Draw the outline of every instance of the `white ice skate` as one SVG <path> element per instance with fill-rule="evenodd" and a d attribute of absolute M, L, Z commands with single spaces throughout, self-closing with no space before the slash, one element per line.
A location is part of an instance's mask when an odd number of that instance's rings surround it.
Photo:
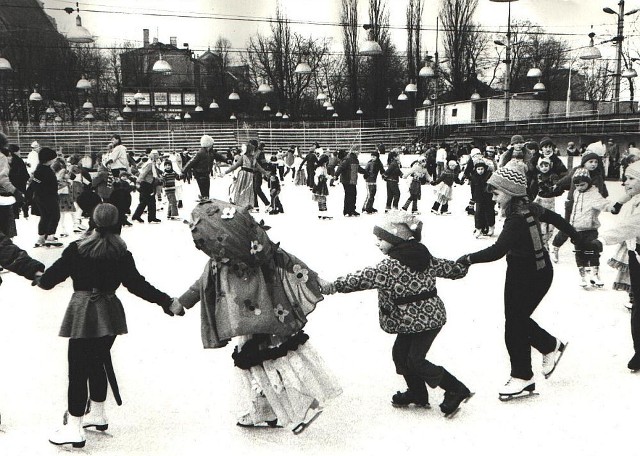
<path fill-rule="evenodd" d="M 555 349 L 551 352 L 547 354 L 543 355 L 542 366 L 542 372 L 545 378 L 549 378 L 554 371 L 563 355 L 568 343 L 564 343 L 557 339 L 556 340 L 556 345 Z"/>
<path fill-rule="evenodd" d="M 503 387 L 499 390 L 499 399 L 502 401 L 509 401 L 516 398 L 525 397 L 536 395 L 535 390 L 535 384 L 533 377 L 527 380 L 511 377 L 510 378 Z"/>
<path fill-rule="evenodd" d="M 596 288 L 600 288 L 599 289 L 604 287 L 604 282 L 600 279 L 599 272 L 599 266 L 594 266 L 590 268 L 587 269 L 590 273 L 589 280 L 590 284 Z"/>
<path fill-rule="evenodd" d="M 88 409 L 83 419 L 83 428 L 94 428 L 99 431 L 106 431 L 108 428 L 108 420 L 104 410 L 105 402 L 98 402 L 90 401 L 89 404 Z"/>
<path fill-rule="evenodd" d="M 56 430 L 49 440 L 49 442 L 55 445 L 63 445 L 70 444 L 75 448 L 81 448 L 85 446 L 86 440 L 85 434 L 82 425 L 83 417 L 76 417 L 66 413 L 63 422 L 63 426 Z"/>
<path fill-rule="evenodd" d="M 559 248 L 554 246 L 551 251 L 551 258 L 554 263 L 558 263 L 559 259 Z"/>
<path fill-rule="evenodd" d="M 590 284 L 590 283 L 587 278 L 587 272 L 585 267 L 579 267 L 578 270 L 579 268 L 580 279 L 579 286 L 585 289 L 589 288 Z"/>
<path fill-rule="evenodd" d="M 488 230 L 486 234 L 489 237 L 494 235 L 495 230 L 495 226 L 489 226 Z"/>

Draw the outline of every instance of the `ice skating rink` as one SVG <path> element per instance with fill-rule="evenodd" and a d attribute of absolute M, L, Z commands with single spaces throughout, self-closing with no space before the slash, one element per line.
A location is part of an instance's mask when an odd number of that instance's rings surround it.
<path fill-rule="evenodd" d="M 340 381 L 344 391 L 305 432 L 297 436 L 287 429 L 243 429 L 236 426 L 238 403 L 231 345 L 219 350 L 203 350 L 200 340 L 199 304 L 183 317 L 167 317 L 158 306 L 138 299 L 122 288 L 118 292 L 127 313 L 129 334 L 117 338 L 112 354 L 124 404 L 118 408 L 110 393 L 107 400 L 108 432 L 87 432 L 87 444 L 81 451 L 52 446 L 47 437 L 61 422 L 66 406 L 67 340 L 56 336 L 72 289 L 70 280 L 49 292 L 31 287 L 28 281 L 7 272 L 0 287 L 0 456 L 31 456 L 65 454 L 70 451 L 95 455 L 349 455 L 481 454 L 502 455 L 607 455 L 636 449 L 637 416 L 640 405 L 640 374 L 631 374 L 625 367 L 632 353 L 626 293 L 610 289 L 616 272 L 605 264 L 614 248 L 606 247 L 601 259 L 604 290 L 581 290 L 570 242 L 562 248 L 553 286 L 533 317 L 546 329 L 570 344 L 557 370 L 547 381 L 540 373 L 541 355 L 532 353 L 538 396 L 505 403 L 498 401 L 498 389 L 509 377 L 508 357 L 503 342 L 502 291 L 506 261 L 472 267 L 467 277 L 457 281 L 439 280 L 437 288 L 448 309 L 448 321 L 428 354 L 431 361 L 445 366 L 476 393 L 453 420 L 444 419 L 438 408 L 443 392 L 430 389 L 431 409 L 394 409 L 389 402 L 393 392 L 406 389 L 402 378 L 395 373 L 390 353 L 394 338 L 378 327 L 376 292 L 329 296 L 319 304 L 306 329 L 313 344 Z M 271 226 L 270 237 L 329 280 L 380 260 L 371 229 L 379 216 L 342 217 L 342 187 L 331 187 L 328 206 L 335 219 L 319 222 L 308 188 L 294 186 L 288 176 L 281 195 L 285 215 L 255 214 Z M 153 284 L 173 296 L 179 295 L 198 278 L 207 258 L 194 247 L 187 224 L 167 220 L 163 210 L 160 225 L 136 224 L 122 232 L 140 271 Z M 468 186 L 455 186 L 450 217 L 430 214 L 433 193 L 428 185 L 419 204 L 424 222 L 423 241 L 434 255 L 451 259 L 490 245 L 495 238 L 474 239 L 472 219 L 463 212 L 470 195 Z M 49 266 L 63 250 L 35 248 L 37 218 L 19 219 L 16 243 Z M 213 179 L 211 196 L 226 200 L 231 177 Z M 184 218 L 196 202 L 197 185 L 184 186 Z M 380 181 L 375 206 L 382 213 L 386 196 L 384 182 Z M 365 184 L 358 183 L 358 211 L 365 197 Z M 612 196 L 622 192 L 619 183 L 608 183 Z M 615 222 L 615 217 L 607 213 L 600 218 L 605 226 Z M 409 194 L 403 181 L 401 205 Z M 558 198 L 557 207 L 561 211 L 564 196 Z"/>

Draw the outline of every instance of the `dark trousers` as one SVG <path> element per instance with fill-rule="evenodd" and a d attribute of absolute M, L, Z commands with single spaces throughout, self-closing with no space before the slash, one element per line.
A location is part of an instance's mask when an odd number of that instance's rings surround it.
<path fill-rule="evenodd" d="M 568 239 L 568 235 L 562 231 L 559 230 L 552 242 L 553 246 L 558 248 L 562 246 Z M 565 203 L 565 212 L 564 216 L 565 220 L 570 221 L 573 205 L 573 201 L 568 199 Z"/>
<path fill-rule="evenodd" d="M 411 193 L 409 197 L 403 206 L 403 210 L 407 210 L 410 204 L 412 204 L 412 211 L 418 211 L 418 199 L 417 195 L 411 195 Z"/>
<path fill-rule="evenodd" d="M 201 197 L 208 198 L 210 195 L 210 178 L 207 174 L 207 176 L 199 176 L 195 177 L 196 182 L 198 186 L 200 194 Z"/>
<path fill-rule="evenodd" d="M 367 182 L 367 195 L 365 199 L 365 201 L 363 205 L 363 211 L 372 211 L 376 193 L 377 191 L 377 187 L 376 183 L 371 183 Z"/>
<path fill-rule="evenodd" d="M 530 379 L 533 375 L 531 364 L 531 346 L 543 354 L 548 354 L 555 349 L 556 339 L 536 323 L 531 316 L 549 289 L 553 279 L 553 269 L 547 254 L 545 255 L 546 267 L 537 271 L 529 269 L 525 270 L 511 264 L 507 266 L 504 294 L 505 318 L 505 341 L 511 364 L 511 376 L 522 379 Z"/>
<path fill-rule="evenodd" d="M 410 390 L 423 394 L 426 390 L 425 382 L 433 388 L 437 387 L 441 382 L 444 369 L 440 366 L 435 365 L 426 359 L 426 355 L 439 332 L 440 328 L 417 333 L 405 334 L 398 334 L 394 343 L 392 351 L 393 360 L 398 374 L 404 376 Z"/>
<path fill-rule="evenodd" d="M 149 222 L 156 220 L 156 212 L 155 189 L 153 185 L 143 181 L 140 185 L 139 194 L 139 203 L 132 217 L 134 219 L 139 219 L 142 215 L 145 208 L 147 209 L 147 214 Z"/>
<path fill-rule="evenodd" d="M 487 228 L 495 225 L 495 214 L 494 210 L 495 202 L 491 201 L 480 201 L 475 203 L 474 216 L 475 229 L 483 230 Z"/>
<path fill-rule="evenodd" d="M 635 254 L 629 251 L 629 270 L 631 286 L 631 290 L 633 298 L 633 305 L 631 313 L 631 333 L 633 342 L 633 346 L 636 354 L 640 354 L 640 276 L 640 264 L 637 259 Z"/>
<path fill-rule="evenodd" d="M 386 209 L 390 209 L 393 208 L 397 209 L 399 204 L 400 194 L 399 186 L 397 181 L 387 181 L 387 194 Z"/>
<path fill-rule="evenodd" d="M 257 210 L 258 206 L 258 196 L 262 202 L 265 206 L 269 206 L 270 203 L 269 200 L 264 193 L 262 189 L 262 175 L 258 173 L 254 173 L 253 178 L 254 200 L 254 206 Z"/>
<path fill-rule="evenodd" d="M 277 167 L 279 179 L 282 181 L 284 178 L 284 172 L 285 168 L 284 165 L 280 166 L 278 165 Z"/>
<path fill-rule="evenodd" d="M 343 214 L 346 215 L 356 212 L 356 204 L 357 190 L 355 184 L 351 184 L 343 183 L 344 193 L 344 201 Z"/>
<path fill-rule="evenodd" d="M 583 231 L 578 231 L 578 237 L 576 241 L 575 255 L 576 265 L 579 267 L 600 266 L 599 259 L 600 255 L 596 250 L 592 249 L 587 250 L 581 247 L 584 245 L 590 245 L 590 243 L 598 238 L 598 230 L 587 230 Z"/>
<path fill-rule="evenodd" d="M 54 235 L 56 231 L 58 223 L 60 219 L 60 213 L 57 194 L 55 197 L 49 197 L 43 198 L 38 196 L 34 199 L 40 214 L 40 220 L 38 224 L 38 233 L 40 236 L 45 235 Z"/>
<path fill-rule="evenodd" d="M 295 179 L 295 175 L 296 171 L 295 167 L 291 166 L 287 166 L 287 167 L 284 173 L 283 178 L 291 171 L 292 173 L 292 180 Z"/>
<path fill-rule="evenodd" d="M 314 181 L 315 167 L 311 166 L 312 167 L 307 166 L 306 168 L 307 178 L 307 186 L 311 188 L 313 188 L 315 184 Z M 355 206 L 354 209 L 355 211 Z"/>
<path fill-rule="evenodd" d="M 117 336 L 106 336 L 97 338 L 90 338 L 70 339 L 68 349 L 69 380 L 68 391 L 68 411 L 73 416 L 79 417 L 84 415 L 88 397 L 95 402 L 104 402 L 107 394 L 107 379 L 104 366 L 105 360 L 108 359 L 110 350 Z"/>

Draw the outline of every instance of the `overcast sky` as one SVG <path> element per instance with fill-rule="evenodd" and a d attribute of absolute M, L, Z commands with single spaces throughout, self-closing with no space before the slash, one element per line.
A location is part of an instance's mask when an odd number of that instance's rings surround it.
<path fill-rule="evenodd" d="M 83 24 L 98 37 L 100 45 L 106 46 L 126 40 L 142 41 L 142 28 L 149 28 L 152 38 L 156 36 L 163 42 L 168 42 L 170 36 L 177 36 L 179 45 L 187 41 L 195 51 L 206 50 L 207 46 L 213 44 L 218 36 L 225 36 L 231 41 L 234 48 L 244 48 L 249 36 L 257 31 L 266 32 L 269 24 L 259 19 L 273 18 L 277 0 L 87 0 L 79 2 Z M 608 6 L 617 10 L 617 2 L 613 0 L 520 0 L 511 3 L 513 21 L 527 19 L 544 26 L 547 31 L 560 34 L 573 34 L 577 36 L 563 35 L 567 40 L 579 43 L 586 42 L 591 24 L 603 41 L 615 33 L 616 16 L 605 14 L 601 8 Z M 292 21 L 303 21 L 337 23 L 339 19 L 340 0 L 280 0 L 283 9 Z M 483 26 L 497 30 L 506 28 L 508 3 L 479 0 L 476 19 Z M 389 0 L 390 23 L 400 29 L 394 31 L 394 40 L 399 49 L 404 49 L 406 33 L 401 30 L 405 23 L 406 0 Z M 74 24 L 75 13 L 69 16 L 61 10 L 65 7 L 75 6 L 75 2 L 63 0 L 44 0 L 46 12 L 56 18 L 60 30 L 64 32 Z M 306 35 L 334 37 L 337 50 L 340 46 L 340 29 L 337 25 L 294 24 L 294 29 Z M 424 27 L 435 28 L 435 21 L 440 1 L 426 0 L 423 21 Z M 426 32 L 423 45 L 429 48 L 435 46 L 435 36 Z M 635 16 L 628 16 L 627 21 L 627 35 L 635 31 Z M 367 0 L 360 0 L 362 23 L 367 19 Z M 640 0 L 627 1 L 627 10 L 640 6 Z M 244 20 L 205 17 L 212 15 L 239 17 Z M 180 15 L 197 17 L 175 17 Z"/>

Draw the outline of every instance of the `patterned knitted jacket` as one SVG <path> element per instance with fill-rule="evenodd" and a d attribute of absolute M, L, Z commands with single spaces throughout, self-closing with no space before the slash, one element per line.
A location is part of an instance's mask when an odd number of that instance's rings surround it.
<path fill-rule="evenodd" d="M 384 259 L 374 267 L 368 267 L 337 279 L 334 283 L 336 291 L 343 293 L 372 289 L 378 289 L 379 322 L 381 327 L 385 332 L 393 334 L 400 333 L 417 333 L 442 327 L 446 322 L 446 313 L 443 301 L 437 295 L 437 291 L 435 287 L 437 277 L 456 279 L 464 277 L 468 271 L 468 267 L 456 262 L 433 257 L 428 268 L 422 272 L 418 272 L 409 268 L 395 259 L 389 258 Z M 404 298 L 425 294 L 432 293 L 432 296 L 425 299 L 419 299 L 402 304 L 395 303 Z"/>

